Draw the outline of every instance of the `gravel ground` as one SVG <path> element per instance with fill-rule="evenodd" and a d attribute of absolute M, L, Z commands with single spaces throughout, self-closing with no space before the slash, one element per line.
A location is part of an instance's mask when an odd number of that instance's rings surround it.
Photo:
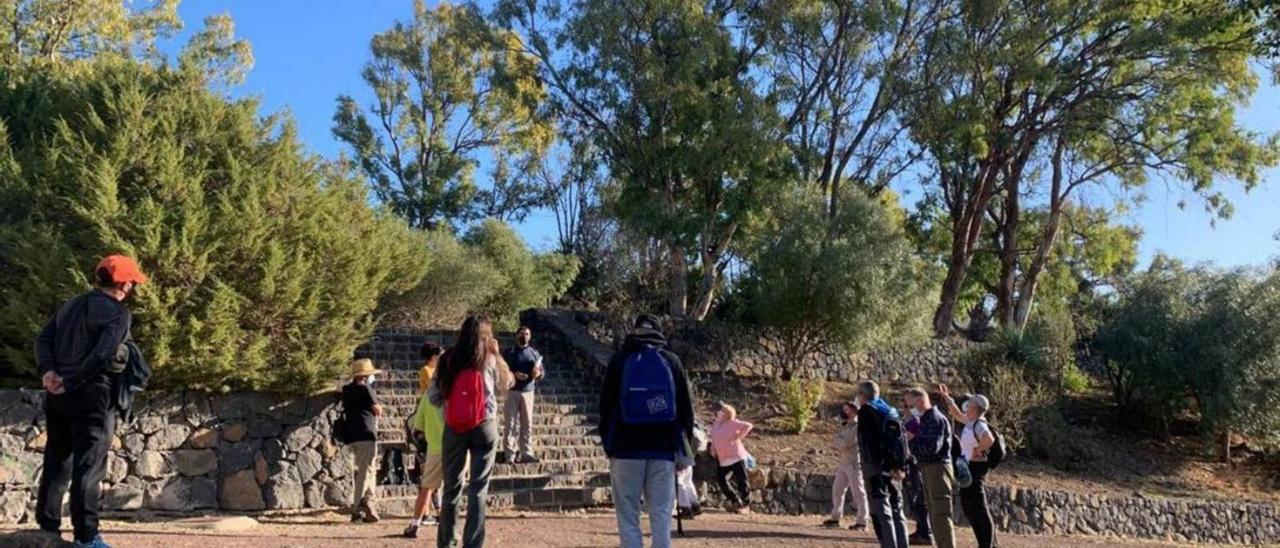
<path fill-rule="evenodd" d="M 434 529 L 424 529 L 424 534 L 417 540 L 400 539 L 399 534 L 405 524 L 403 519 L 391 519 L 375 525 L 352 525 L 336 514 L 262 518 L 259 524 L 246 526 L 228 521 L 216 530 L 214 520 L 188 520 L 143 523 L 110 521 L 104 525 L 104 537 L 116 548 L 166 548 L 189 547 L 212 548 L 314 548 L 372 546 L 433 546 Z M 677 538 L 673 545 L 680 547 L 772 547 L 875 546 L 871 534 L 821 528 L 819 516 L 801 517 L 709 513 L 685 524 L 687 536 Z M 498 547 L 617 547 L 616 529 L 612 514 L 594 511 L 587 513 L 557 514 L 500 514 L 489 516 L 487 545 Z M 1176 546 L 1168 544 L 1074 537 L 1026 537 L 1003 535 L 1000 544 L 1005 548 L 1130 547 Z M 0 528 L 0 546 L 22 546 L 19 531 Z M 962 529 L 957 532 L 963 547 L 974 547 L 970 530 Z"/>

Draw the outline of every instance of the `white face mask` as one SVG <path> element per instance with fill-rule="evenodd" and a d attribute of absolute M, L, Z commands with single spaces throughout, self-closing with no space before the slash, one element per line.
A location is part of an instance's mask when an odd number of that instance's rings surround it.
<path fill-rule="evenodd" d="M 923 411 L 922 411 L 917 408 L 911 408 L 910 413 L 913 417 L 918 418 L 922 417 L 923 413 Z"/>

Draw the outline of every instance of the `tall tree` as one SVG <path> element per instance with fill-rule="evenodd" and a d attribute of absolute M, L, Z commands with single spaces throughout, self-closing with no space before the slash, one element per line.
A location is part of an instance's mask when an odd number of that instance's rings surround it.
<path fill-rule="evenodd" d="M 183 26 L 177 12 L 178 0 L 145 0 L 137 2 L 123 2 L 116 0 L 0 0 L 0 67 L 14 67 L 23 62 L 56 64 L 91 58 L 106 53 L 130 57 L 143 57 L 154 60 L 161 56 L 155 46 L 156 39 L 171 37 Z"/>
<path fill-rule="evenodd" d="M 629 229 L 661 241 L 667 251 L 668 312 L 700 319 L 706 316 L 719 289 L 735 243 L 746 219 L 763 209 L 770 187 L 783 179 L 785 152 L 778 137 L 776 111 L 758 92 L 753 70 L 766 45 L 766 30 L 775 14 L 758 2 L 670 0 L 575 2 L 568 8 L 555 0 L 506 0 L 497 7 L 498 20 L 522 33 L 524 51 L 540 60 L 541 73 L 554 91 L 557 114 L 571 118 L 588 131 L 620 187 L 612 210 Z M 692 274 L 696 288 L 690 304 L 688 278 Z"/>
<path fill-rule="evenodd" d="M 491 26 L 476 6 L 442 4 L 431 10 L 416 0 L 413 21 L 400 22 L 371 40 L 372 59 L 361 72 L 375 99 L 363 110 L 352 96 L 340 95 L 332 133 L 351 148 L 353 159 L 372 182 L 376 196 L 417 228 L 429 228 L 473 220 L 499 211 L 504 216 L 537 204 L 527 201 L 525 178 L 532 170 L 510 168 L 509 162 L 531 167 L 552 138 L 552 126 L 540 111 L 545 95 L 534 59 L 520 52 L 518 37 Z M 493 188 L 481 192 L 473 180 L 482 153 L 493 155 L 496 163 Z"/>
<path fill-rule="evenodd" d="M 787 139 L 802 178 L 824 189 L 832 217 L 837 214 L 842 185 L 847 181 L 875 194 L 884 189 L 920 157 L 920 151 L 906 138 L 906 127 L 897 115 L 900 106 L 913 94 L 927 91 L 930 86 L 905 80 L 909 64 L 925 43 L 924 39 L 938 22 L 945 2 L 941 0 L 872 0 L 848 1 L 822 0 L 800 3 L 780 22 L 769 41 L 771 92 L 780 105 Z"/>
<path fill-rule="evenodd" d="M 1230 12 L 1227 0 L 1218 1 L 1220 9 L 1192 9 L 1178 1 L 1135 2 L 1015 0 L 1003 2 L 965 4 L 935 36 L 942 54 L 935 67 L 921 67 L 920 76 L 943 82 L 944 92 L 915 103 L 911 109 L 916 138 L 927 145 L 939 171 L 939 185 L 954 224 L 952 252 L 935 316 L 935 333 L 940 336 L 950 331 L 956 296 L 972 260 L 987 214 L 993 217 L 1003 245 L 1000 252 L 1001 274 L 997 289 L 997 320 L 1008 326 L 1025 326 L 1038 283 L 1060 229 L 1062 212 L 1077 188 L 1087 184 L 1117 184 L 1137 189 L 1152 175 L 1183 183 L 1214 212 L 1227 216 L 1231 209 L 1214 184 L 1219 175 L 1237 179 L 1248 188 L 1257 182 L 1259 168 L 1274 162 L 1273 146 L 1234 124 L 1233 109 L 1249 96 L 1257 81 L 1247 62 L 1254 50 L 1250 26 Z M 1017 234 L 1027 196 L 1046 196 L 1049 215 L 1027 268 L 1019 269 Z"/>

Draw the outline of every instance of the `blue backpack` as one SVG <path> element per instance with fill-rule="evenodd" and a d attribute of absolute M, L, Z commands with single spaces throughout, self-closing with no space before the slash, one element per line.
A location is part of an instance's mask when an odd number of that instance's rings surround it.
<path fill-rule="evenodd" d="M 623 367 L 620 401 L 622 423 L 632 425 L 670 424 L 675 422 L 677 415 L 675 403 L 676 399 L 674 378 L 669 364 L 658 348 L 650 346 L 631 355 Z"/>

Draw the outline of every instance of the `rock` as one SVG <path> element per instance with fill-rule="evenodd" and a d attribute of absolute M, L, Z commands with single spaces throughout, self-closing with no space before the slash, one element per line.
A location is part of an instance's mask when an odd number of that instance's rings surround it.
<path fill-rule="evenodd" d="M 219 505 L 221 509 L 236 511 L 259 511 L 265 509 L 265 504 L 260 487 L 254 476 L 253 472 L 249 470 L 242 470 L 231 475 L 223 480 L 219 494 Z"/>
<path fill-rule="evenodd" d="M 338 480 L 326 486 L 324 497 L 326 503 L 331 506 L 342 507 L 349 507 L 352 503 L 354 488 L 351 480 Z"/>
<path fill-rule="evenodd" d="M 322 469 L 323 465 L 321 456 L 314 449 L 306 449 L 299 453 L 296 463 L 297 470 L 302 480 L 311 480 Z"/>
<path fill-rule="evenodd" d="M 256 447 L 252 444 L 248 442 L 236 442 L 238 443 L 224 444 L 218 448 L 220 468 L 224 475 L 237 471 L 249 468 L 253 466 L 256 452 Z"/>
<path fill-rule="evenodd" d="M 135 455 L 141 452 L 145 446 L 145 436 L 136 433 L 125 436 L 123 444 L 127 452 Z"/>
<path fill-rule="evenodd" d="M 324 489 L 321 483 L 317 481 L 309 481 L 304 486 L 304 496 L 306 507 L 316 509 L 325 507 Z"/>
<path fill-rule="evenodd" d="M 203 428 L 190 435 L 189 445 L 194 449 L 210 449 L 217 445 L 219 436 L 218 432 L 212 429 L 207 428 Z"/>
<path fill-rule="evenodd" d="M 152 415 L 147 415 L 139 419 L 137 423 L 137 430 L 143 434 L 147 435 L 151 435 L 159 431 L 165 427 L 167 422 L 163 417 Z"/>
<path fill-rule="evenodd" d="M 29 496 L 26 491 L 6 491 L 0 495 L 0 523 L 16 524 L 26 515 Z"/>
<path fill-rule="evenodd" d="M 237 422 L 228 424 L 222 427 L 221 431 L 222 439 L 223 439 L 229 442 L 238 442 L 242 440 L 246 437 L 248 430 L 244 423 Z"/>
<path fill-rule="evenodd" d="M 143 490 L 135 486 L 121 483 L 104 490 L 102 503 L 105 510 L 116 511 L 130 511 L 142 508 L 144 499 L 144 494 Z"/>
<path fill-rule="evenodd" d="M 172 477 L 162 483 L 154 483 L 148 486 L 145 505 L 148 509 L 178 512 L 191 511 L 192 486 L 189 480 L 183 477 Z"/>
<path fill-rule="evenodd" d="M 172 424 L 153 434 L 147 440 L 147 449 L 152 450 L 172 450 L 181 447 L 186 441 L 190 434 L 190 428 L 184 425 L 176 424 Z"/>
<path fill-rule="evenodd" d="M 254 462 L 254 476 L 258 485 L 264 485 L 267 481 L 269 477 L 269 468 L 266 460 L 262 453 L 260 452 L 256 454 Z"/>
<path fill-rule="evenodd" d="M 281 435 L 283 428 L 281 424 L 274 419 L 266 417 L 259 417 L 249 423 L 248 433 L 250 437 L 259 438 L 275 438 Z"/>
<path fill-rule="evenodd" d="M 41 432 L 26 445 L 26 450 L 38 452 L 44 453 L 43 452 L 47 443 L 47 432 Z"/>
<path fill-rule="evenodd" d="M 173 452 L 174 466 L 181 475 L 188 476 L 200 476 L 212 473 L 218 468 L 218 460 L 215 452 L 207 449 L 201 450 L 180 450 Z"/>
<path fill-rule="evenodd" d="M 155 451 L 143 451 L 138 457 L 134 465 L 134 473 L 139 476 L 148 479 L 157 479 L 162 477 L 169 472 L 169 468 L 162 454 Z"/>
<path fill-rule="evenodd" d="M 192 485 L 191 496 L 191 507 L 196 510 L 205 509 L 212 509 L 218 507 L 218 497 L 217 484 L 212 478 L 206 477 L 198 477 L 191 480 Z"/>
<path fill-rule="evenodd" d="M 289 509 L 297 509 L 304 507 L 304 492 L 301 484 L 273 480 L 266 486 L 266 496 L 265 501 L 268 509 L 276 510 Z"/>
<path fill-rule="evenodd" d="M 287 450 L 294 452 L 298 452 L 311 446 L 316 436 L 315 430 L 308 426 L 302 426 L 286 434 L 284 445 Z"/>
<path fill-rule="evenodd" d="M 123 480 L 128 474 L 128 462 L 123 458 L 112 452 L 108 457 L 108 465 L 106 479 L 112 483 L 117 483 Z"/>

